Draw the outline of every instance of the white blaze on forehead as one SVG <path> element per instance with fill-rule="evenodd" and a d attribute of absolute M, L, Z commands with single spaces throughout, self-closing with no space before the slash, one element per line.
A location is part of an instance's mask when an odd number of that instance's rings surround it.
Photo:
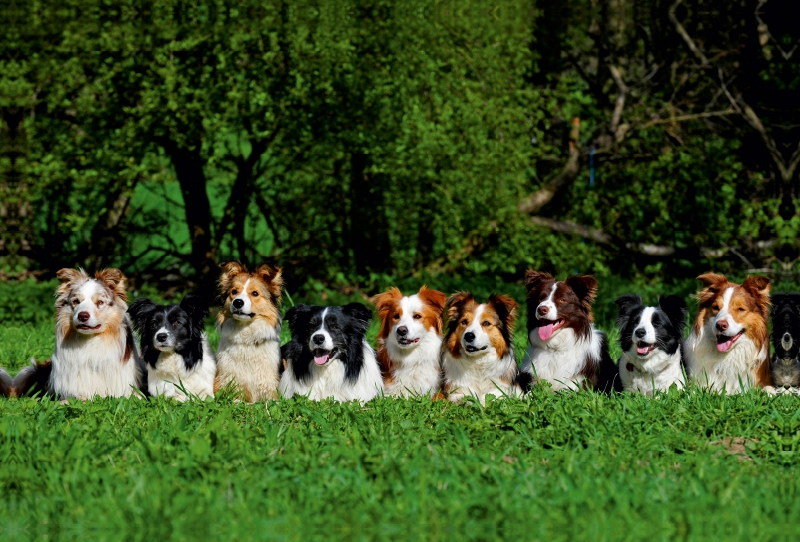
<path fill-rule="evenodd" d="M 325 327 L 325 318 L 329 308 L 325 308 L 322 313 L 320 327 L 312 333 L 309 339 L 309 348 L 312 350 L 320 348 L 327 350 L 332 350 L 334 345 L 332 338 Z M 322 335 L 325 339 L 322 345 L 318 345 L 313 341 L 315 335 Z"/>
<path fill-rule="evenodd" d="M 734 287 L 728 287 L 723 294 L 723 304 L 721 309 L 713 320 L 714 325 L 719 322 L 725 320 L 728 324 L 728 328 L 724 333 L 724 335 L 732 337 L 739 333 L 744 327 L 736 321 L 733 315 L 730 311 L 730 304 L 734 291 Z"/>
<path fill-rule="evenodd" d="M 413 316 L 418 313 L 423 309 L 423 303 L 417 294 L 400 299 L 400 307 L 402 312 L 400 319 L 394 324 L 393 329 L 396 331 L 398 327 L 406 326 L 409 332 L 407 338 L 411 340 L 420 336 L 426 330 L 421 320 L 415 320 Z"/>
<path fill-rule="evenodd" d="M 654 344 L 656 341 L 656 335 L 654 327 L 652 323 L 652 317 L 656 309 L 653 307 L 645 307 L 641 315 L 639 322 L 634 330 L 633 341 L 642 341 L 649 344 Z M 637 329 L 645 329 L 645 333 L 644 337 L 640 338 L 636 334 Z"/>
<path fill-rule="evenodd" d="M 552 287 L 548 297 L 537 306 L 537 312 L 535 316 L 540 319 L 558 320 L 557 309 L 554 300 L 555 293 L 559 282 L 555 282 Z M 538 312 L 538 308 L 544 306 L 548 308 L 548 313 L 542 317 Z"/>
<path fill-rule="evenodd" d="M 463 336 L 470 332 L 475 333 L 475 338 L 473 342 L 469 343 L 470 346 L 474 346 L 478 348 L 481 348 L 490 344 L 490 337 L 484 330 L 482 323 L 482 315 L 485 311 L 486 305 L 481 303 L 474 312 L 474 318 L 470 325 L 466 328 L 462 337 L 462 341 L 467 344 Z"/>
<path fill-rule="evenodd" d="M 242 290 L 233 300 L 239 299 L 243 300 L 244 304 L 239 310 L 246 314 L 251 314 L 251 302 L 249 296 L 247 292 L 247 287 L 251 279 L 248 278 L 242 288 Z"/>

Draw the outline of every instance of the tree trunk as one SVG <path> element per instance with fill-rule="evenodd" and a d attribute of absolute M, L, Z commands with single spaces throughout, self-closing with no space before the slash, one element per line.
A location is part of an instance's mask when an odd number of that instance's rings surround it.
<path fill-rule="evenodd" d="M 391 266 L 390 247 L 384 207 L 382 203 L 382 192 L 377 185 L 376 176 L 367 173 L 368 155 L 361 153 L 352 153 L 350 159 L 350 237 L 357 275 L 366 276 L 371 272 L 388 272 Z"/>

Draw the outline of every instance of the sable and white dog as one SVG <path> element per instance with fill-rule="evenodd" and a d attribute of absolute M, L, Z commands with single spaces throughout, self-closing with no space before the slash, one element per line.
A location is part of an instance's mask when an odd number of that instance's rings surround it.
<path fill-rule="evenodd" d="M 97 272 L 92 279 L 81 269 L 62 269 L 56 274 L 61 283 L 56 294 L 56 346 L 51 361 L 41 364 L 34 364 L 20 372 L 13 382 L 20 396 L 32 390 L 52 394 L 61 399 L 73 398 L 88 399 L 95 397 L 129 397 L 137 391 L 146 389 L 144 366 L 136 348 L 131 324 L 127 314 L 126 278 L 120 270 L 112 268 Z"/>
<path fill-rule="evenodd" d="M 142 357 L 147 367 L 148 375 L 148 391 L 153 396 L 164 395 L 182 402 L 194 395 L 202 399 L 214 396 L 213 388 L 216 371 L 216 363 L 213 352 L 205 334 L 203 323 L 208 314 L 208 310 L 197 297 L 187 296 L 178 304 L 161 306 L 146 298 L 136 299 L 131 305 L 128 312 L 140 337 Z"/>
<path fill-rule="evenodd" d="M 485 396 L 490 393 L 498 397 L 519 395 L 521 391 L 517 379 L 518 368 L 512 340 L 517 308 L 517 303 L 509 297 L 493 294 L 486 303 L 478 303 L 470 292 L 462 292 L 452 295 L 447 302 L 448 321 L 446 334 L 442 345 L 442 365 L 444 376 L 443 390 L 450 401 L 458 401 L 467 396 L 473 396 L 485 405 Z"/>
<path fill-rule="evenodd" d="M 244 393 L 244 399 L 249 403 L 278 398 L 281 366 L 280 342 L 281 318 L 279 309 L 283 284 L 281 269 L 267 264 L 260 265 L 254 272 L 249 272 L 240 262 L 233 261 L 223 264 L 219 285 L 224 304 L 217 318 L 220 340 L 217 355 L 217 374 L 214 385 L 215 393 L 232 381 L 238 389 Z"/>
<path fill-rule="evenodd" d="M 725 276 L 716 274 L 705 274 L 698 277 L 704 288 L 698 292 L 699 310 L 695 324 L 686 343 L 687 367 L 694 382 L 715 391 L 725 390 L 729 393 L 739 393 L 752 387 L 771 388 L 772 382 L 769 363 L 769 350 L 767 321 L 770 304 L 769 292 L 771 283 L 766 276 L 748 276 L 741 285 L 730 283 Z"/>
<path fill-rule="evenodd" d="M 381 327 L 378 337 L 378 360 L 383 376 L 386 395 L 407 397 L 411 395 L 420 395 L 432 398 L 438 391 L 441 385 L 440 351 L 442 342 L 443 312 L 447 297 L 444 293 L 422 286 L 418 293 L 410 296 L 404 296 L 398 288 L 393 288 L 373 298 L 381 321 Z"/>
<path fill-rule="evenodd" d="M 367 342 L 365 336 L 371 321 L 371 311 L 361 303 L 353 303 L 340 307 L 325 307 L 300 304 L 290 308 L 285 314 L 293 338 L 281 349 L 286 366 L 280 382 L 280 391 L 287 399 L 299 394 L 315 401 L 332 398 L 338 401 L 369 401 L 383 392 L 383 383 L 375 352 Z"/>
<path fill-rule="evenodd" d="M 657 307 L 645 306 L 640 296 L 635 294 L 619 296 L 616 301 L 619 311 L 617 324 L 620 331 L 619 341 L 623 352 L 618 363 L 620 377 L 625 391 L 641 393 L 652 396 L 655 390 L 666 391 L 674 384 L 681 390 L 685 387 L 685 366 L 682 353 L 683 345 L 683 332 L 686 324 L 687 308 L 685 301 L 678 296 L 671 295 L 660 299 Z"/>

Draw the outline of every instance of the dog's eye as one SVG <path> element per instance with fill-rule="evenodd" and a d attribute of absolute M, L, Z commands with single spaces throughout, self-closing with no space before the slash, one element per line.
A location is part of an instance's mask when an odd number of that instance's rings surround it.
<path fill-rule="evenodd" d="M 711 306 L 714 311 L 718 311 L 719 310 L 719 306 L 717 304 L 715 304 Z"/>
<path fill-rule="evenodd" d="M 394 320 L 398 320 L 400 318 L 400 314 L 398 313 L 399 314 L 395 314 L 393 317 Z"/>
<path fill-rule="evenodd" d="M 745 308 L 740 307 L 740 308 L 737 309 L 737 311 L 741 313 L 741 312 L 745 312 Z"/>
<path fill-rule="evenodd" d="M 238 294 L 238 290 L 237 289 L 233 289 L 232 291 L 231 289 L 231 294 L 232 296 L 236 296 Z"/>
<path fill-rule="evenodd" d="M 72 303 L 73 306 L 75 306 L 79 304 L 79 300 L 76 298 L 74 299 L 73 299 L 71 303 Z"/>
<path fill-rule="evenodd" d="M 413 315 L 413 319 L 416 320 L 420 320 L 422 317 L 422 315 L 418 313 L 417 313 Z"/>
<path fill-rule="evenodd" d="M 482 324 L 483 327 L 487 327 L 491 326 L 491 323 L 488 321 L 484 321 Z"/>
<path fill-rule="evenodd" d="M 338 325 L 335 323 L 337 322 L 328 322 L 327 325 L 328 328 L 332 330 L 334 330 L 338 328 Z"/>
<path fill-rule="evenodd" d="M 566 298 L 563 298 L 563 297 L 559 299 L 559 302 L 562 303 L 566 303 Z"/>
<path fill-rule="evenodd" d="M 96 304 L 98 307 L 103 305 L 104 303 L 104 301 L 102 300 L 98 300 Z"/>
<path fill-rule="evenodd" d="M 258 297 L 259 296 L 259 292 L 257 291 L 252 291 L 251 295 L 254 297 Z"/>
<path fill-rule="evenodd" d="M 464 326 L 468 325 L 468 321 L 466 318 L 461 320 L 461 325 L 465 325 Z"/>

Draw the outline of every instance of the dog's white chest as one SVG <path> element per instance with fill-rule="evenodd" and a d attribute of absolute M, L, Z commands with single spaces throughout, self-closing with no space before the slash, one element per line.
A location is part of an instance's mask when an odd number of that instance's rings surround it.
<path fill-rule="evenodd" d="M 439 388 L 441 375 L 439 357 L 439 353 L 442 340 L 433 330 L 424 335 L 418 345 L 411 349 L 400 349 L 389 340 L 386 347 L 393 364 L 393 381 L 386 385 L 385 395 L 408 397 L 410 395 L 417 395 L 433 397 Z"/>
<path fill-rule="evenodd" d="M 148 366 L 148 389 L 151 395 L 164 395 L 183 402 L 188 399 L 187 393 L 202 399 L 214 396 L 213 386 L 216 373 L 216 364 L 212 350 L 205 336 L 203 336 L 203 358 L 191 370 L 187 370 L 182 356 L 174 352 L 162 352 L 157 360 L 156 367 Z"/>
<path fill-rule="evenodd" d="M 103 397 L 130 397 L 139 386 L 139 368 L 137 362 L 137 353 L 135 348 L 127 361 L 123 362 L 126 341 L 124 328 L 119 337 L 113 338 L 101 335 L 93 336 L 76 336 L 58 345 L 52 359 L 51 387 L 53 392 L 62 399 L 71 398 L 90 399 L 96 396 Z"/>
<path fill-rule="evenodd" d="M 759 361 L 766 360 L 767 355 L 766 346 L 758 352 L 755 343 L 744 333 L 728 352 L 718 352 L 715 334 L 704 327 L 698 336 L 693 330 L 686 342 L 687 365 L 692 380 L 701 386 L 716 391 L 724 390 L 728 393 L 739 393 L 748 389 L 755 385 L 755 368 Z"/>
<path fill-rule="evenodd" d="M 563 328 L 547 342 L 540 339 L 536 329 L 532 330 L 529 335 L 530 346 L 527 350 L 523 370 L 531 375 L 535 381 L 546 381 L 550 383 L 554 391 L 566 389 L 577 390 L 581 389 L 585 379 L 581 372 L 590 358 L 600 361 L 601 355 L 602 335 L 592 327 L 592 332 L 587 340 L 579 340 L 571 328 Z"/>
<path fill-rule="evenodd" d="M 484 355 L 470 357 L 463 355 L 459 358 L 454 357 L 449 350 L 445 350 L 442 359 L 444 375 L 446 386 L 449 391 L 448 398 L 452 401 L 462 400 L 466 396 L 472 396 L 477 397 L 481 404 L 485 404 L 485 396 L 490 393 L 498 397 L 519 395 L 514 380 L 516 369 L 516 362 L 512 355 L 507 355 L 499 360 L 495 348 L 489 348 Z"/>
<path fill-rule="evenodd" d="M 279 337 L 281 329 L 272 327 L 264 320 L 258 319 L 248 323 L 241 323 L 229 318 L 220 329 L 220 342 L 217 354 L 218 377 L 214 388 L 218 390 L 234 380 L 238 388 L 244 391 L 247 401 L 254 402 L 270 399 L 277 399 L 277 392 L 279 381 L 279 371 L 281 362 Z"/>
<path fill-rule="evenodd" d="M 655 390 L 666 391 L 674 384 L 680 389 L 684 388 L 684 376 L 680 361 L 681 355 L 679 348 L 674 354 L 670 355 L 661 350 L 656 350 L 648 359 L 643 361 L 630 352 L 624 352 L 619 361 L 619 371 L 622 384 L 626 391 L 642 393 L 651 396 Z M 632 370 L 628 370 L 628 364 L 632 366 Z"/>

